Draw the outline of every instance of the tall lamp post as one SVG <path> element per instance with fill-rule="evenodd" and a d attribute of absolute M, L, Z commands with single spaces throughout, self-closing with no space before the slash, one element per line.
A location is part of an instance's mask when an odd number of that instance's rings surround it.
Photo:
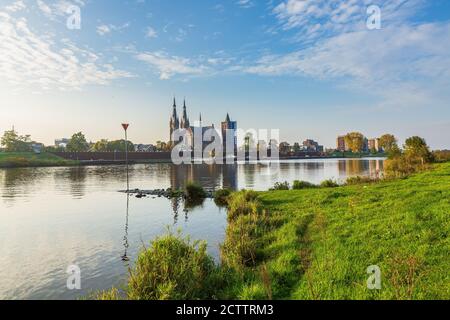
<path fill-rule="evenodd" d="M 129 190 L 129 174 L 128 157 L 128 143 L 127 134 L 127 130 L 129 126 L 129 124 L 127 123 L 123 123 L 122 126 L 125 132 L 125 149 L 126 165 L 127 183 L 127 194 Z"/>

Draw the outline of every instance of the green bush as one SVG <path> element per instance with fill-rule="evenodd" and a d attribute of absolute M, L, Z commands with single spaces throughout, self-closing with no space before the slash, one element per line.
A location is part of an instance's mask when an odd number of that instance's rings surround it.
<path fill-rule="evenodd" d="M 295 180 L 293 183 L 293 189 L 296 190 L 311 188 L 313 188 L 318 187 L 310 182 L 304 181 Z"/>
<path fill-rule="evenodd" d="M 436 162 L 445 162 L 450 161 L 450 150 L 435 150 L 437 151 L 433 151 L 432 155 Z"/>
<path fill-rule="evenodd" d="M 206 198 L 206 193 L 202 186 L 199 184 L 195 182 L 188 182 L 185 188 L 185 195 L 186 199 L 191 200 L 201 200 Z"/>
<path fill-rule="evenodd" d="M 290 186 L 288 182 L 286 181 L 284 182 L 276 182 L 274 186 L 270 189 L 271 191 L 280 190 L 289 190 L 290 188 Z"/>
<path fill-rule="evenodd" d="M 234 193 L 229 197 L 228 202 L 228 220 L 231 221 L 235 219 L 239 216 L 252 215 L 257 215 L 260 207 L 260 203 L 257 199 L 257 193 L 253 191 L 248 191 L 244 190 L 244 191 Z"/>
<path fill-rule="evenodd" d="M 345 185 L 354 185 L 363 184 L 372 183 L 380 181 L 381 180 L 377 178 L 373 178 L 365 176 L 354 176 L 356 177 L 351 177 L 347 178 Z"/>
<path fill-rule="evenodd" d="M 325 181 L 321 182 L 320 186 L 323 188 L 332 188 L 339 187 L 339 184 L 333 180 L 331 179 L 327 179 L 329 180 L 323 180 Z"/>
<path fill-rule="evenodd" d="M 408 176 L 414 173 L 422 171 L 428 168 L 428 164 L 423 164 L 421 160 L 417 158 L 409 157 L 404 155 L 391 159 L 386 160 L 384 164 L 384 173 L 387 178 L 403 178 Z"/>
<path fill-rule="evenodd" d="M 227 206 L 228 204 L 229 196 L 231 195 L 232 191 L 233 190 L 227 189 L 221 189 L 214 192 L 214 202 L 219 206 Z"/>
<path fill-rule="evenodd" d="M 218 273 L 217 268 L 212 259 L 206 252 L 206 243 L 202 242 L 197 242 L 191 243 L 188 238 L 183 238 L 170 234 L 153 241 L 150 248 L 140 253 L 135 266 L 130 272 L 130 276 L 126 292 L 128 299 L 135 300 L 172 300 L 211 299 L 217 290 L 217 277 Z"/>

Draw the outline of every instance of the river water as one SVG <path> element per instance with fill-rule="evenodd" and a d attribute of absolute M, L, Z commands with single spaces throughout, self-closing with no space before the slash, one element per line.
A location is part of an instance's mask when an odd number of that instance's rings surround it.
<path fill-rule="evenodd" d="M 154 238 L 167 232 L 167 227 L 175 232 L 179 229 L 193 239 L 207 240 L 209 252 L 215 259 L 219 260 L 219 246 L 224 237 L 226 225 L 226 211 L 217 207 L 212 200 L 207 200 L 199 207 L 187 209 L 181 201 L 152 197 L 140 199 L 118 192 L 126 187 L 126 172 L 124 166 L 81 167 L 0 169 L 0 299 L 74 299 L 85 296 L 92 292 L 123 284 L 138 252 Z M 302 180 L 317 183 L 330 178 L 343 182 L 348 176 L 365 175 L 376 175 L 382 171 L 383 159 L 322 159 L 284 161 L 279 164 L 241 164 L 216 166 L 200 165 L 177 166 L 169 164 L 130 165 L 130 188 L 150 189 L 165 188 L 182 188 L 187 181 L 194 180 L 211 189 L 221 188 L 267 190 L 276 182 Z M 81 271 L 81 290 L 69 290 L 66 285 L 68 276 L 67 267 L 77 265 Z"/>

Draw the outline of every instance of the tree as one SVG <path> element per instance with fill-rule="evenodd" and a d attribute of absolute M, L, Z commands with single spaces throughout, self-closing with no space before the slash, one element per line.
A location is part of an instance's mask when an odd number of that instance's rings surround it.
<path fill-rule="evenodd" d="M 170 151 L 171 146 L 169 145 L 171 144 L 161 141 L 157 141 L 156 144 L 156 150 L 159 152 Z"/>
<path fill-rule="evenodd" d="M 295 142 L 293 146 L 293 151 L 295 152 L 299 152 L 301 151 L 300 144 L 297 142 Z"/>
<path fill-rule="evenodd" d="M 125 152 L 126 150 L 126 145 L 128 146 L 127 150 L 130 152 L 134 152 L 135 150 L 134 144 L 130 141 L 127 141 L 127 144 L 126 144 L 124 139 L 120 139 L 122 140 L 117 140 L 108 142 L 107 145 L 107 151 L 112 152 Z"/>
<path fill-rule="evenodd" d="M 279 149 L 280 153 L 285 154 L 290 153 L 291 149 L 291 147 L 289 143 L 287 142 L 281 142 L 279 145 Z"/>
<path fill-rule="evenodd" d="M 96 152 L 105 152 L 109 151 L 108 148 L 108 144 L 109 144 L 108 140 L 104 139 L 102 139 L 98 141 L 93 145 L 92 150 Z"/>
<path fill-rule="evenodd" d="M 356 153 L 362 151 L 364 144 L 364 136 L 362 133 L 356 132 L 350 132 L 352 133 L 348 133 L 345 137 L 345 142 L 348 147 L 351 151 Z"/>
<path fill-rule="evenodd" d="M 89 150 L 89 145 L 83 133 L 82 132 L 78 132 L 78 133 L 73 134 L 70 140 L 67 145 L 67 151 L 72 152 L 85 152 Z"/>
<path fill-rule="evenodd" d="M 394 151 L 398 149 L 397 140 L 394 135 L 390 134 L 384 134 L 384 135 L 380 137 L 379 142 L 380 147 L 387 153 L 389 154 Z"/>
<path fill-rule="evenodd" d="M 404 146 L 405 152 L 405 156 L 409 159 L 413 160 L 418 158 L 423 164 L 432 161 L 432 155 L 426 142 L 422 137 L 414 136 L 407 139 Z"/>
<path fill-rule="evenodd" d="M 10 131 L 5 131 L 3 136 L 1 139 L 1 145 L 4 146 L 6 151 L 9 152 L 26 152 L 31 151 L 31 144 L 30 137 L 29 135 L 21 136 L 15 131 L 13 130 L 8 130 Z"/>

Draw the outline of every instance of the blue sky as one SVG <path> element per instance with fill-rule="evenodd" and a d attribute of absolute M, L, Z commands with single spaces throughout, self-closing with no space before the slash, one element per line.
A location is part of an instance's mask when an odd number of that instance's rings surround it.
<path fill-rule="evenodd" d="M 186 96 L 190 117 L 195 120 L 201 111 L 204 122 L 219 124 L 229 112 L 242 128 L 280 129 L 281 139 L 291 142 L 314 138 L 328 147 L 334 147 L 336 136 L 356 129 L 370 138 L 390 131 L 402 140 L 411 135 L 423 135 L 433 148 L 450 148 L 450 2 L 445 0 L 428 1 L 418 0 L 233 0 L 226 1 L 198 0 L 134 0 L 122 1 L 100 0 L 0 0 L 0 130 L 4 131 L 14 125 L 19 132 L 31 134 L 34 139 L 49 144 L 57 137 L 67 137 L 81 129 L 91 141 L 103 138 L 116 139 L 121 137 L 120 122 L 131 122 L 130 137 L 134 142 L 147 143 L 168 139 L 168 124 L 173 96 L 177 97 L 180 106 Z M 381 10 L 381 30 L 369 30 L 366 25 L 368 6 L 376 4 Z M 66 11 L 70 5 L 79 6 L 81 15 L 81 28 L 73 30 L 65 26 L 69 15 Z"/>

